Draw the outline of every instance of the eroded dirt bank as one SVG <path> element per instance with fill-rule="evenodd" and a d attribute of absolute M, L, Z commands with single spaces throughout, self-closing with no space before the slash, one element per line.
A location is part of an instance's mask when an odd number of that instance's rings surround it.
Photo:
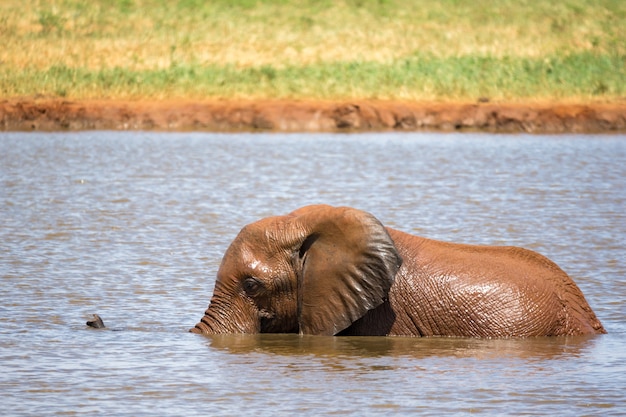
<path fill-rule="evenodd" d="M 43 98 L 0 100 L 0 129 L 6 131 L 40 130 L 45 131 L 84 130 L 185 130 L 218 131 L 246 130 L 298 132 L 395 130 L 402 131 L 427 130 L 461 130 L 497 132 L 563 133 L 568 132 L 626 132 L 626 102 L 612 103 L 574 104 L 552 103 L 548 104 L 464 103 L 434 103 L 358 100 L 347 101 L 273 100 L 154 101 L 84 100 L 78 101 Z"/>

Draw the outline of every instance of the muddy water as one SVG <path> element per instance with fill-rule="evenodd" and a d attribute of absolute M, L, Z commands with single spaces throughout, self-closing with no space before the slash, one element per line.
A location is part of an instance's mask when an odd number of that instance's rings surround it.
<path fill-rule="evenodd" d="M 517 136 L 398 134 L 346 135 L 237 135 L 85 132 L 66 134 L 0 133 L 0 409 L 7 415 L 99 414 L 108 415 L 364 415 L 395 414 L 624 415 L 626 406 L 626 136 Z M 540 251 L 556 261 L 576 280 L 610 334 L 588 338 L 544 338 L 525 340 L 300 337 L 293 335 L 222 336 L 210 338 L 187 333 L 206 309 L 222 252 L 244 224 L 268 215 L 285 213 L 305 204 L 320 203 L 355 206 L 373 212 L 387 225 L 433 238 L 465 242 L 521 245 Z M 100 313 L 109 329 L 97 330 L 84 326 L 92 313 Z"/>

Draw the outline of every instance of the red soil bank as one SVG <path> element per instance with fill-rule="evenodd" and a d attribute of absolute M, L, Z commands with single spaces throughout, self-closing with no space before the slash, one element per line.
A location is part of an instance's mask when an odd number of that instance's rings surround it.
<path fill-rule="evenodd" d="M 299 132 L 342 131 L 472 131 L 550 133 L 609 133 L 626 132 L 626 102 L 577 104 L 565 103 L 440 103 L 370 100 L 319 101 L 313 100 L 189 100 L 156 101 L 144 100 L 131 101 L 111 100 L 68 100 L 45 98 L 0 100 L 0 130 L 13 131 L 135 130 L 262 131 Z"/>

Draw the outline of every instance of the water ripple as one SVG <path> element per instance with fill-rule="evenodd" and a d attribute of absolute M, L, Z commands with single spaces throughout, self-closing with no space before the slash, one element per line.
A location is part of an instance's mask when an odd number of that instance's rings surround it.
<path fill-rule="evenodd" d="M 624 136 L 529 136 L 414 134 L 316 135 L 82 132 L 78 133 L 0 133 L 0 347 L 2 410 L 9 415 L 75 414 L 144 415 L 418 414 L 563 415 L 621 415 L 625 413 L 626 367 L 626 265 L 623 254 L 626 241 L 626 143 Z M 206 308 L 222 254 L 242 226 L 265 216 L 285 213 L 311 202 L 353 206 L 373 212 L 386 225 L 433 238 L 470 243 L 520 245 L 545 253 L 573 276 L 610 333 L 602 337 L 513 340 L 374 338 L 321 338 L 278 335 L 203 337 L 186 333 Z M 84 325 L 94 312 L 102 315 L 109 329 L 95 330 Z"/>

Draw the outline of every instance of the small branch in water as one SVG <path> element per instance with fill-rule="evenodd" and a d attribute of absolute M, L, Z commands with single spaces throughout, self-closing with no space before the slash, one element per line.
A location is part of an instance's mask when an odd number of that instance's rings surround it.
<path fill-rule="evenodd" d="M 87 320 L 86 325 L 94 328 L 99 329 L 105 328 L 103 321 L 99 315 L 95 314 L 93 314 L 93 319 L 92 321 L 88 321 Z"/>

